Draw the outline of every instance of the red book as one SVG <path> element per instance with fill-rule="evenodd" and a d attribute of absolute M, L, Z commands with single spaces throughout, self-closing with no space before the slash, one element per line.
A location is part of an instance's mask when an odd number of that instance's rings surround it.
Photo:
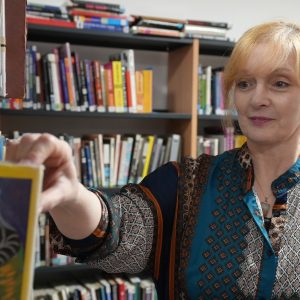
<path fill-rule="evenodd" d="M 92 68 L 94 76 L 94 85 L 96 100 L 97 107 L 97 111 L 101 112 L 105 112 L 105 108 L 104 103 L 102 96 L 102 91 L 100 73 L 100 62 L 96 60 L 95 59 L 92 63 Z"/>
<path fill-rule="evenodd" d="M 26 19 L 28 24 L 35 24 L 49 26 L 65 27 L 70 28 L 76 28 L 75 23 L 71 21 L 61 20 L 55 19 L 39 18 L 27 17 Z"/>
<path fill-rule="evenodd" d="M 133 107 L 132 99 L 131 84 L 130 71 L 128 70 L 125 71 L 126 86 L 127 102 L 128 109 L 130 112 Z"/>
<path fill-rule="evenodd" d="M 129 18 L 125 15 L 121 15 L 108 12 L 101 12 L 94 10 L 90 10 L 80 9 L 74 8 L 76 9 L 71 9 L 69 12 L 70 15 L 74 16 L 78 15 L 78 16 L 97 17 L 111 18 L 120 19 L 125 19 Z"/>

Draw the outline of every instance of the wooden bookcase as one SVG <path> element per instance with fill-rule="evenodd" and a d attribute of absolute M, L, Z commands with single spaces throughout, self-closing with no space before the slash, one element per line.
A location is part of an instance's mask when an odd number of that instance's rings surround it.
<path fill-rule="evenodd" d="M 0 110 L 0 131 L 6 135 L 15 130 L 26 132 L 48 132 L 56 134 L 63 132 L 75 135 L 81 135 L 91 133 L 131 133 L 135 132 L 147 134 L 163 134 L 180 133 L 183 139 L 182 155 L 196 157 L 196 140 L 199 121 L 206 120 L 219 121 L 219 117 L 213 116 L 198 117 L 197 112 L 198 71 L 199 55 L 206 54 L 221 56 L 228 56 L 233 48 L 233 43 L 224 41 L 181 39 L 145 36 L 63 28 L 32 25 L 28 25 L 28 41 L 37 42 L 46 42 L 60 44 L 67 42 L 76 45 L 120 48 L 153 51 L 165 51 L 168 55 L 168 111 L 138 114 L 124 113 L 59 112 L 49 111 L 19 110 Z M 10 97 L 23 97 L 24 93 L 25 41 L 25 0 L 7 1 L 8 16 L 18 11 L 19 18 L 9 18 L 19 22 L 13 24 L 9 21 L 7 34 L 9 38 L 7 42 L 8 92 Z M 39 268 L 36 273 L 35 283 L 39 286 L 48 281 L 53 276 L 57 277 L 57 272 L 61 273 L 63 269 Z M 73 266 L 64 268 L 65 272 L 75 272 Z M 82 274 L 81 266 L 79 270 Z"/>
<path fill-rule="evenodd" d="M 0 110 L 0 129 L 5 135 L 17 129 L 22 132 L 49 132 L 55 134 L 64 132 L 75 135 L 81 135 L 91 133 L 135 133 L 152 134 L 166 134 L 177 133 L 181 135 L 183 140 L 182 155 L 196 157 L 196 140 L 198 123 L 197 106 L 197 92 L 198 86 L 197 71 L 199 63 L 199 54 L 226 55 L 232 50 L 233 43 L 220 41 L 206 40 L 178 39 L 159 37 L 138 36 L 130 34 L 115 33 L 43 26 L 29 24 L 27 38 L 30 42 L 46 42 L 60 44 L 69 42 L 73 45 L 90 46 L 102 48 L 108 47 L 112 48 L 154 51 L 165 51 L 168 55 L 168 112 L 160 112 L 137 114 L 121 113 L 62 112 L 25 110 Z"/>

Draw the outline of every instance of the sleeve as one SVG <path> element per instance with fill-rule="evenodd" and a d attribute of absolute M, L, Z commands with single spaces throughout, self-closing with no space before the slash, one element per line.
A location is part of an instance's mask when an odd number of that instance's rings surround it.
<path fill-rule="evenodd" d="M 153 260 L 161 246 L 165 237 L 162 233 L 164 222 L 162 216 L 168 207 L 168 213 L 167 224 L 172 223 L 172 207 L 175 207 L 177 191 L 177 186 L 178 174 L 176 165 L 172 163 L 167 163 L 149 175 L 139 184 L 129 184 L 122 188 L 119 193 L 110 198 L 106 197 L 102 194 L 100 200 L 107 210 L 106 215 L 102 214 L 101 221 L 97 229 L 87 238 L 80 240 L 70 240 L 59 233 L 53 221 L 51 223 L 51 244 L 55 251 L 62 254 L 72 255 L 77 257 L 77 262 L 83 262 L 103 270 L 109 273 L 118 273 L 122 272 L 131 273 L 141 272 L 147 267 L 151 268 Z M 102 234 L 94 234 L 97 232 Z"/>

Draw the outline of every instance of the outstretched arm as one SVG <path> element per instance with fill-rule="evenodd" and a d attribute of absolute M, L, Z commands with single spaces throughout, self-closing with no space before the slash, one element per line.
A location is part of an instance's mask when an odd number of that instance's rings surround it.
<path fill-rule="evenodd" d="M 43 164 L 45 169 L 43 190 L 40 205 L 40 210 L 44 212 L 49 212 L 53 218 L 57 227 L 63 235 L 71 239 L 82 239 L 90 235 L 96 228 L 99 223 L 101 214 L 101 206 L 99 200 L 96 195 L 88 190 L 78 181 L 70 147 L 65 141 L 60 140 L 54 136 L 49 134 L 24 134 L 20 139 L 8 141 L 6 155 L 6 160 L 18 163 L 33 164 Z"/>

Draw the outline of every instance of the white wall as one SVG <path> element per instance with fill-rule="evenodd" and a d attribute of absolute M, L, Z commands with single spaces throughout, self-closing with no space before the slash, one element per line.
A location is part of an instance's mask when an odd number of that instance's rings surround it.
<path fill-rule="evenodd" d="M 274 19 L 283 19 L 300 22 L 300 0 L 210 0 L 111 0 L 111 2 L 122 4 L 126 10 L 126 14 L 137 14 L 159 16 L 178 18 L 217 21 L 223 21 L 232 24 L 232 29 L 228 32 L 228 36 L 232 39 L 237 39 L 248 28 L 256 24 Z"/>

